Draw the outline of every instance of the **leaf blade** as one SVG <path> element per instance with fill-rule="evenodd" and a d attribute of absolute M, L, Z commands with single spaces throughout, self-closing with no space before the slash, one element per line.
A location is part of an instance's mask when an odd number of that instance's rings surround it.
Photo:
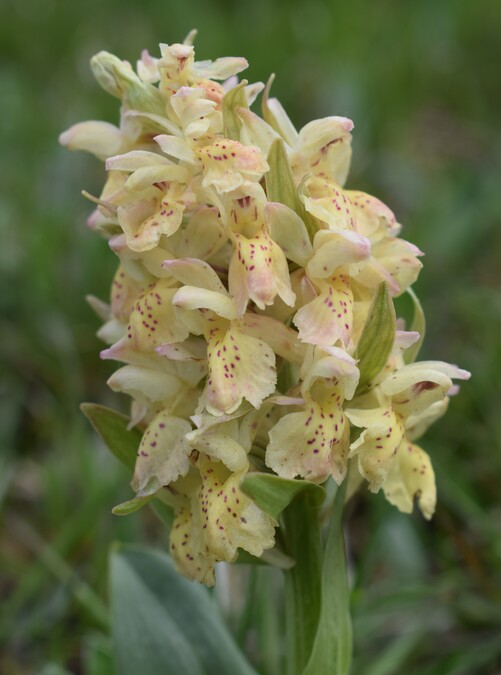
<path fill-rule="evenodd" d="M 157 675 L 256 675 L 237 647 L 205 588 L 187 580 L 177 574 L 170 559 L 166 554 L 136 546 L 123 546 L 113 551 L 111 557 L 111 598 L 113 638 L 118 672 L 122 675 L 136 675 L 140 672 Z"/>

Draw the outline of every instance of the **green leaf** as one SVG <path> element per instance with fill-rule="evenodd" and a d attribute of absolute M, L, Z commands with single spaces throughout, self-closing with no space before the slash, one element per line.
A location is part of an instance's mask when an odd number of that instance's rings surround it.
<path fill-rule="evenodd" d="M 379 286 L 374 297 L 356 352 L 356 357 L 359 361 L 358 365 L 360 372 L 360 380 L 356 394 L 361 393 L 378 374 L 386 364 L 392 348 L 395 337 L 396 324 L 395 309 L 386 282 L 382 282 Z"/>
<path fill-rule="evenodd" d="M 135 465 L 137 452 L 142 436 L 141 432 L 135 428 L 131 430 L 126 429 L 130 420 L 123 415 L 109 408 L 97 404 L 85 403 L 81 405 L 81 409 L 105 444 L 114 455 L 120 461 L 128 468 L 133 470 Z"/>
<path fill-rule="evenodd" d="M 414 310 L 413 318 L 410 330 L 419 332 L 420 336 L 419 340 L 404 352 L 404 359 L 405 363 L 412 363 L 416 360 L 425 336 L 426 326 L 425 315 L 419 300 L 412 288 L 408 288 L 407 291 L 413 302 Z"/>
<path fill-rule="evenodd" d="M 243 491 L 248 495 L 253 498 L 256 504 L 263 510 L 277 519 L 280 514 L 291 502 L 297 495 L 305 491 L 309 493 L 317 505 L 321 504 L 325 497 L 325 491 L 323 487 L 314 483 L 304 480 L 297 480 L 285 479 L 271 474 L 261 473 L 250 473 L 244 480 L 241 486 Z"/>
<path fill-rule="evenodd" d="M 245 86 L 248 84 L 247 80 L 242 80 L 238 85 L 225 94 L 222 104 L 224 131 L 224 137 L 233 140 L 240 141 L 240 132 L 242 124 L 238 113 L 239 109 L 248 107 Z"/>
<path fill-rule="evenodd" d="M 272 143 L 267 159 L 270 169 L 265 175 L 267 196 L 269 201 L 274 202 L 278 202 L 284 204 L 296 212 L 304 222 L 311 241 L 312 241 L 317 230 L 315 222 L 313 218 L 306 210 L 299 196 L 283 139 L 277 139 Z"/>
<path fill-rule="evenodd" d="M 114 515 L 121 516 L 125 516 L 135 512 L 140 509 L 145 505 L 152 499 L 154 495 L 149 495 L 145 496 L 139 496 L 113 507 L 112 512 Z"/>
<path fill-rule="evenodd" d="M 112 633 L 117 669 L 119 675 L 137 675 L 141 673 L 153 675 L 257 675 L 235 644 L 220 616 L 216 605 L 205 588 L 178 575 L 168 555 L 139 547 L 125 546 L 113 550 L 111 557 L 111 593 Z"/>
<path fill-rule="evenodd" d="M 352 632 L 350 612 L 350 598 L 343 538 L 342 517 L 348 480 L 346 478 L 336 492 L 327 539 L 322 569 L 320 614 L 313 649 L 303 675 L 318 675 L 325 672 L 331 675 L 347 675 L 350 669 L 352 650 Z"/>

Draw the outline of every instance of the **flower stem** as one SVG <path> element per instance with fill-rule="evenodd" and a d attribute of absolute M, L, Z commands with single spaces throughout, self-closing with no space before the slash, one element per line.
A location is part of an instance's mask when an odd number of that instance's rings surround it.
<path fill-rule="evenodd" d="M 305 667 L 311 652 L 317 629 L 320 612 L 321 596 L 322 548 L 318 515 L 318 506 L 308 494 L 302 494 L 295 499 L 284 512 L 287 552 L 296 562 L 293 568 L 285 571 L 286 638 L 287 652 L 287 675 L 300 675 Z"/>

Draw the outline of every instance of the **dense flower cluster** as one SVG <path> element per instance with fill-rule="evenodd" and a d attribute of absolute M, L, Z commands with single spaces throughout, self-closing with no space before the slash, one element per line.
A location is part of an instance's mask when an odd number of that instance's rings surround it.
<path fill-rule="evenodd" d="M 105 322 L 98 335 L 110 345 L 101 356 L 124 363 L 108 381 L 112 390 L 132 396 L 131 425 L 143 429 L 132 485 L 140 497 L 163 491 L 176 514 L 170 537 L 171 554 L 184 575 L 212 585 L 215 561 L 234 561 L 240 548 L 257 557 L 273 545 L 277 523 L 240 488 L 249 471 L 270 471 L 289 479 L 300 477 L 320 484 L 331 476 L 340 484 L 352 457 L 353 474 L 404 512 L 411 512 L 415 497 L 426 519 L 432 516 L 436 501 L 434 476 L 428 455 L 413 442 L 446 410 L 453 378 L 466 379 L 470 374 L 444 362 L 405 363 L 405 353 L 420 337 L 395 323 L 383 362 L 362 385 L 360 347 L 376 297 L 384 286 L 393 298 L 407 291 L 420 272 L 419 249 L 398 236 L 401 228 L 390 209 L 372 195 L 343 188 L 350 164 L 352 121 L 342 117 L 329 117 L 308 123 L 298 133 L 278 101 L 263 94 L 263 118 L 249 109 L 264 85 L 239 83 L 235 75 L 248 67 L 243 57 L 196 62 L 190 35 L 183 44 L 161 45 L 159 59 L 144 52 L 135 72 L 130 64 L 102 51 L 92 59 L 92 68 L 101 87 L 121 101 L 120 127 L 95 120 L 74 125 L 60 137 L 68 148 L 88 150 L 104 161 L 108 177 L 88 225 L 106 237 L 119 262 L 108 305 L 92 300 Z"/>

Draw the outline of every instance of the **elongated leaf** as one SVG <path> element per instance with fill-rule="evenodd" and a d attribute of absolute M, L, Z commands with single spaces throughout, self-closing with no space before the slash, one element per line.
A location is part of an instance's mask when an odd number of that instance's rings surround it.
<path fill-rule="evenodd" d="M 318 675 L 325 672 L 331 675 L 347 675 L 350 669 L 352 649 L 352 634 L 349 589 L 346 566 L 342 525 L 342 516 L 346 492 L 347 478 L 338 489 L 335 497 L 322 568 L 321 605 L 318 627 L 311 655 L 303 675 Z"/>
<path fill-rule="evenodd" d="M 419 340 L 404 352 L 404 359 L 405 363 L 413 363 L 416 359 L 418 355 L 424 339 L 426 330 L 426 324 L 424 312 L 417 296 L 412 288 L 408 288 L 407 292 L 413 301 L 414 311 L 413 319 L 410 330 L 419 332 L 420 336 Z"/>
<path fill-rule="evenodd" d="M 317 229 L 313 218 L 308 213 L 299 197 L 294 178 L 283 139 L 276 139 L 271 145 L 267 160 L 270 168 L 265 177 L 268 200 L 272 202 L 278 202 L 284 204 L 296 212 L 305 224 L 310 239 L 312 242 Z"/>
<path fill-rule="evenodd" d="M 165 554 L 139 547 L 127 546 L 116 549 L 111 555 L 111 591 L 112 631 L 117 669 L 119 675 L 137 675 L 141 673 L 153 675 L 256 675 L 235 644 L 207 590 L 203 587 L 187 580 L 177 574 L 169 557 Z"/>
<path fill-rule="evenodd" d="M 247 80 L 242 80 L 238 85 L 225 94 L 222 104 L 223 115 L 224 133 L 225 138 L 240 141 L 240 132 L 242 124 L 238 112 L 239 108 L 247 108 L 247 100 L 245 91 L 245 87 L 248 83 Z"/>
<path fill-rule="evenodd" d="M 356 357 L 359 362 L 360 378 L 357 393 L 361 393 L 383 368 L 387 361 L 391 351 L 395 337 L 396 321 L 394 306 L 386 282 L 382 282 L 379 286 L 374 297 L 356 352 Z"/>
<path fill-rule="evenodd" d="M 252 497 L 258 506 L 276 519 L 280 514 L 291 502 L 297 495 L 305 491 L 309 493 L 317 505 L 320 505 L 325 497 L 325 489 L 318 485 L 304 480 L 297 480 L 285 479 L 274 475 L 263 473 L 251 473 L 245 479 L 242 484 L 242 488 L 245 493 Z"/>
<path fill-rule="evenodd" d="M 113 410 L 101 405 L 88 403 L 81 404 L 81 409 L 108 448 L 115 456 L 120 461 L 128 468 L 133 470 L 135 464 L 137 452 L 142 435 L 140 431 L 135 428 L 131 430 L 126 429 L 130 419 Z"/>

